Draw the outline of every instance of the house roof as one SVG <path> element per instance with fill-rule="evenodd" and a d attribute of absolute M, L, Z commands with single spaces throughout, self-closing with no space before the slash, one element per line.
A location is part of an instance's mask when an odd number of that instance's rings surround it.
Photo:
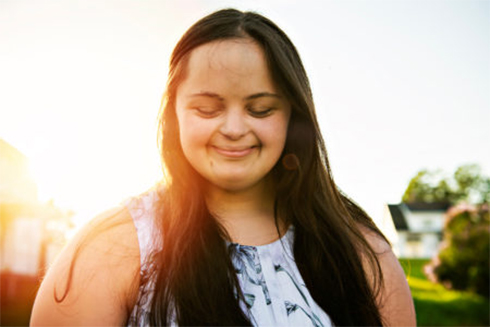
<path fill-rule="evenodd" d="M 446 211 L 450 206 L 451 205 L 447 202 L 434 202 L 430 203 L 420 202 L 413 202 L 409 203 L 404 203 L 410 210 L 411 211 Z"/>
<path fill-rule="evenodd" d="M 445 213 L 449 207 L 449 203 L 439 202 L 434 203 L 409 203 L 387 204 L 388 209 L 395 228 L 398 231 L 423 232 L 436 232 L 442 230 L 441 219 L 444 219 Z"/>
<path fill-rule="evenodd" d="M 408 225 L 406 221 L 405 215 L 403 213 L 401 209 L 402 204 L 388 204 L 388 207 L 395 226 L 396 230 L 408 230 Z"/>

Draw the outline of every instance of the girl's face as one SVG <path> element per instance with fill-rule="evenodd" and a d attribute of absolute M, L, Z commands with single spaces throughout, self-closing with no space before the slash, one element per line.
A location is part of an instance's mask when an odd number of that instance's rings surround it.
<path fill-rule="evenodd" d="M 185 157 L 198 173 L 214 186 L 230 191 L 240 191 L 264 182 L 266 177 L 281 156 L 285 143 L 291 110 L 289 102 L 278 91 L 272 81 L 262 49 L 250 39 L 233 39 L 204 44 L 191 52 L 186 69 L 186 78 L 178 87 L 176 97 L 176 110 L 179 127 L 181 144 Z"/>

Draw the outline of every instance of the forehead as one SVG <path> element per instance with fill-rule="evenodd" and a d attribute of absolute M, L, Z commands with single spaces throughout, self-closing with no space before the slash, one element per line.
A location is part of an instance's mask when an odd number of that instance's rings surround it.
<path fill-rule="evenodd" d="M 233 90 L 237 91 L 276 91 L 272 80 L 264 53 L 261 47 L 254 40 L 247 38 L 235 39 L 215 41 L 199 46 L 190 53 L 186 67 L 185 78 L 180 87 L 186 89 L 191 88 L 195 91 L 202 91 L 194 88 L 206 88 L 206 91 L 229 91 Z M 215 88 L 215 90 L 209 90 L 209 88 Z"/>

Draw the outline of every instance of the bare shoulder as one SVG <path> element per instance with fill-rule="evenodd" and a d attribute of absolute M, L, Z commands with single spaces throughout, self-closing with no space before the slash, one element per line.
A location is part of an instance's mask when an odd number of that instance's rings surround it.
<path fill-rule="evenodd" d="M 140 265 L 139 248 L 136 230 L 131 217 L 126 208 L 121 207 L 107 211 L 95 218 L 76 234 L 49 269 L 42 283 L 36 298 L 31 317 L 31 326 L 121 326 L 125 324 L 129 313 L 136 300 Z"/>
<path fill-rule="evenodd" d="M 397 258 L 394 254 L 389 244 L 380 236 L 373 232 L 361 226 L 361 231 L 367 241 L 375 252 L 383 274 L 383 282 L 377 299 L 381 314 L 386 326 L 416 326 L 416 321 L 415 311 L 411 294 L 404 272 Z M 368 274 L 371 270 L 367 268 Z"/>

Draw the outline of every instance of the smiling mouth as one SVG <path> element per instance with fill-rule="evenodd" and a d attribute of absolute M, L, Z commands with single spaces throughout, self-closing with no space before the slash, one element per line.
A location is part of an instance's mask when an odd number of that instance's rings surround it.
<path fill-rule="evenodd" d="M 248 147 L 234 148 L 227 148 L 215 146 L 211 147 L 218 153 L 226 157 L 235 158 L 239 158 L 247 156 L 258 148 L 257 146 Z"/>

